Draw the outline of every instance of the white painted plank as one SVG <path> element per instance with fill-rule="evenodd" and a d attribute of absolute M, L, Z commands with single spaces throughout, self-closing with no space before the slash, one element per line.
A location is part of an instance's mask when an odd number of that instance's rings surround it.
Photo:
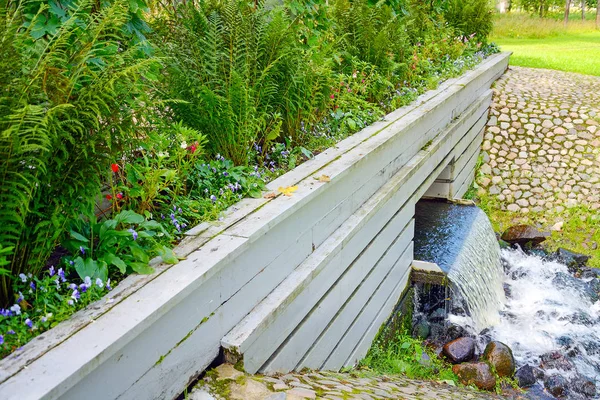
<path fill-rule="evenodd" d="M 474 178 L 475 170 L 476 165 L 478 160 L 479 155 L 478 151 L 471 156 L 471 158 L 463 169 L 457 178 L 456 181 L 451 184 L 451 194 L 452 198 L 461 198 L 465 194 Z"/>
<path fill-rule="evenodd" d="M 354 350 L 357 344 L 365 334 L 366 330 L 373 324 L 376 316 L 390 296 L 395 288 L 399 287 L 404 288 L 407 282 L 407 278 L 410 272 L 410 265 L 413 259 L 413 246 L 411 242 L 396 263 L 390 272 L 383 280 L 364 306 L 344 335 L 337 344 L 325 362 L 321 369 L 330 370 L 338 370 L 344 366 L 346 361 Z"/>
<path fill-rule="evenodd" d="M 450 197 L 450 183 L 444 182 L 437 182 L 437 179 L 427 190 L 422 197 L 429 198 L 433 198 L 446 199 Z"/>
<path fill-rule="evenodd" d="M 294 358 L 301 357 L 294 369 L 300 370 L 304 368 L 319 369 L 327 357 L 354 320 L 364 305 L 384 278 L 390 271 L 407 247 L 414 234 L 414 220 L 405 229 L 396 239 L 358 287 L 353 290 L 349 290 L 339 298 L 333 297 L 338 303 L 343 303 L 335 313 L 336 306 L 319 308 L 315 311 L 315 315 L 311 316 L 310 323 L 305 323 L 294 333 L 294 337 L 309 338 L 303 342 L 291 342 L 281 351 L 288 351 Z M 264 370 L 268 373 L 278 369 L 277 365 L 270 365 Z M 313 342 L 310 348 L 306 348 L 305 342 Z"/>
<path fill-rule="evenodd" d="M 373 269 L 383 269 L 391 267 L 391 263 L 379 262 L 386 253 L 387 248 L 392 244 L 414 213 L 403 209 L 369 245 L 349 267 L 344 274 L 330 289 L 326 294 L 319 299 L 310 302 L 311 307 L 303 315 L 304 319 L 295 325 L 296 329 L 289 334 L 284 343 L 260 371 L 265 373 L 284 372 L 292 370 L 306 351 L 314 342 L 320 333 L 340 308 L 349 294 L 353 292 L 356 288 Z M 402 237 L 407 241 L 411 240 L 412 236 L 407 229 L 403 229 L 405 233 Z M 342 252 L 348 252 L 352 248 L 346 247 Z M 296 302 L 304 302 L 299 297 Z"/>
<path fill-rule="evenodd" d="M 382 325 L 391 315 L 395 306 L 399 300 L 402 293 L 406 287 L 410 276 L 410 268 L 406 269 L 405 267 L 399 270 L 404 270 L 404 274 L 392 291 L 384 305 L 377 308 L 378 311 L 373 321 L 344 364 L 347 367 L 356 365 L 367 353 L 377 333 L 380 329 Z"/>

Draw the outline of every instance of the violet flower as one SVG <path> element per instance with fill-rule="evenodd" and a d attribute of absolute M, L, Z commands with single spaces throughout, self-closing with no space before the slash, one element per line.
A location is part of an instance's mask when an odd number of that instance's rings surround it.
<path fill-rule="evenodd" d="M 25 320 L 25 324 L 30 328 L 34 327 L 33 326 L 33 321 L 32 323 L 31 319 L 28 318 Z"/>
<path fill-rule="evenodd" d="M 49 275 L 50 277 L 54 276 L 55 272 L 55 270 L 54 266 L 50 266 L 49 271 Z"/>
<path fill-rule="evenodd" d="M 59 278 L 60 278 L 63 283 L 66 282 L 65 273 L 64 275 L 64 270 L 61 268 L 59 268 L 58 273 Z"/>
<path fill-rule="evenodd" d="M 133 229 L 128 229 L 128 230 L 132 235 L 134 241 L 136 241 L 138 237 L 138 233 Z"/>
<path fill-rule="evenodd" d="M 96 283 L 97 286 L 101 288 L 103 287 L 103 283 L 101 279 L 99 278 L 97 278 L 95 283 Z"/>

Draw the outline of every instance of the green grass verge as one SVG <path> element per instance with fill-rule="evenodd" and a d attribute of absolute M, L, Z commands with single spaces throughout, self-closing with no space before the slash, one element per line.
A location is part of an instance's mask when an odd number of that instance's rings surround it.
<path fill-rule="evenodd" d="M 512 225 L 521 224 L 530 224 L 549 231 L 557 223 L 562 221 L 563 225 L 561 231 L 551 231 L 551 235 L 542 245 L 549 251 L 554 251 L 561 247 L 569 250 L 588 255 L 591 257 L 588 263 L 590 267 L 600 268 L 600 249 L 593 247 L 600 245 L 600 213 L 584 206 L 580 206 L 568 209 L 558 214 L 549 212 L 522 214 L 501 210 L 499 203 L 486 194 L 480 191 L 474 199 L 490 219 L 495 231 L 501 233 Z"/>
<path fill-rule="evenodd" d="M 538 68 L 544 68 L 600 76 L 600 30 L 596 29 L 592 16 L 588 14 L 589 20 L 581 21 L 577 15 L 573 14 L 566 29 L 560 16 L 555 15 L 545 18 L 520 13 L 496 14 L 494 28 L 490 40 L 496 42 L 503 51 L 512 51 L 513 55 L 510 61 L 511 65 Z"/>
<path fill-rule="evenodd" d="M 536 39 L 508 38 L 493 39 L 503 51 L 511 51 L 513 53 L 509 64 L 518 66 L 549 69 L 600 76 L 600 32 L 588 32 Z"/>

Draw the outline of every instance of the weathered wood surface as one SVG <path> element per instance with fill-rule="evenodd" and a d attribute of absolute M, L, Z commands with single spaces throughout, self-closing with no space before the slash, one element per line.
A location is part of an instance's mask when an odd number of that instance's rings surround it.
<path fill-rule="evenodd" d="M 411 105 L 398 109 L 381 120 L 270 183 L 267 188 L 273 192 L 280 186 L 299 185 L 293 197 L 277 196 L 273 199 L 246 199 L 229 209 L 220 221 L 203 224 L 191 230 L 176 251 L 184 260 L 173 266 L 163 265 L 154 260 L 156 274 L 129 277 L 107 296 L 0 362 L 0 399 L 74 398 L 99 399 L 124 398 L 172 398 L 179 394 L 188 381 L 204 369 L 218 353 L 220 340 L 391 178 L 407 166 L 423 163 L 430 154 L 438 176 L 447 164 L 450 145 L 436 139 L 455 118 L 462 115 L 506 68 L 508 55 L 499 53 L 459 78 L 447 81 L 437 90 L 426 93 Z M 361 338 L 361 344 L 344 361 L 348 361 L 360 354 L 372 331 L 370 327 Z M 331 177 L 330 183 L 314 180 L 323 174 Z M 423 192 L 427 189 L 416 181 L 409 184 Z M 436 153 L 421 150 L 430 141 Z"/>

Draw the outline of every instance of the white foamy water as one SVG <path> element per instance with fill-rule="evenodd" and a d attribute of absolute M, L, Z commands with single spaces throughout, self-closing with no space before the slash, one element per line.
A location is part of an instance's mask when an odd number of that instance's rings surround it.
<path fill-rule="evenodd" d="M 577 371 L 600 384 L 600 301 L 592 302 L 576 285 L 572 286 L 552 283 L 558 273 L 569 274 L 567 267 L 557 262 L 547 261 L 535 256 L 527 255 L 519 250 L 505 250 L 501 254 L 507 265 L 504 282 L 509 285 L 511 295 L 507 299 L 504 310 L 501 314 L 499 322 L 491 330 L 492 338 L 507 344 L 512 350 L 518 365 L 529 364 L 535 366 L 539 365 L 539 358 L 542 354 L 555 350 L 566 353 L 572 350 L 573 358 Z"/>
<path fill-rule="evenodd" d="M 448 278 L 459 290 L 469 309 L 470 319 L 468 325 L 473 326 L 479 330 L 495 325 L 499 323 L 499 313 L 505 300 L 502 284 L 502 270 L 500 260 L 500 249 L 492 227 L 486 215 L 480 210 L 476 208 L 476 215 L 457 255 L 452 267 L 448 272 Z"/>

